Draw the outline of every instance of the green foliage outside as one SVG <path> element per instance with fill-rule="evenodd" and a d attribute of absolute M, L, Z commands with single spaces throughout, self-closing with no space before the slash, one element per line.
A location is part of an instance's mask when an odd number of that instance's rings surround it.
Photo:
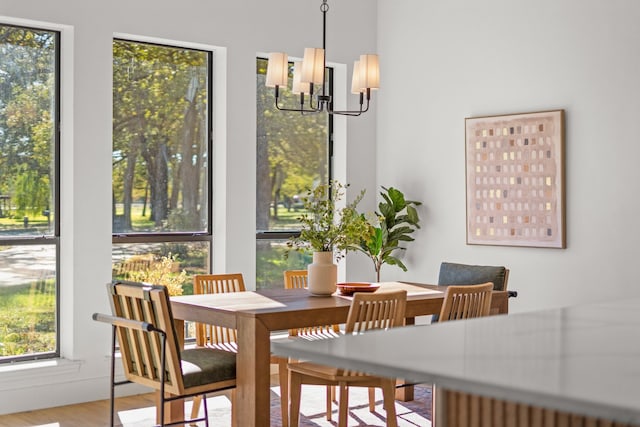
<path fill-rule="evenodd" d="M 42 353 L 55 351 L 55 341 L 56 337 L 55 324 L 55 311 L 56 297 L 54 280 L 47 280 L 29 284 L 6 287 L 0 287 L 0 357 L 17 356 L 27 354 Z"/>
<path fill-rule="evenodd" d="M 149 269 L 129 273 L 129 277 L 132 281 L 150 283 L 150 284 L 166 286 L 170 296 L 182 295 L 183 291 L 182 284 L 186 281 L 187 275 L 185 269 L 177 273 L 176 255 L 169 254 L 168 256 L 164 256 L 158 261 L 153 262 Z"/>
<path fill-rule="evenodd" d="M 115 40 L 113 44 L 113 204 L 115 232 L 138 231 L 206 231 L 208 217 L 207 189 L 208 127 L 208 70 L 208 54 L 202 51 L 121 40 Z M 133 206 L 140 203 L 149 222 L 135 224 L 132 217 Z"/>
<path fill-rule="evenodd" d="M 293 253 L 289 256 L 285 258 L 286 245 L 281 242 L 269 241 L 257 241 L 256 254 L 257 261 L 256 272 L 257 270 L 256 285 L 257 289 L 279 288 L 283 288 L 283 272 L 286 270 L 295 270 L 306 269 L 307 265 L 311 262 L 311 255 L 302 253 Z"/>
<path fill-rule="evenodd" d="M 37 231 L 33 226 L 23 226 L 25 216 L 31 224 L 47 210 L 52 210 L 55 184 L 53 175 L 54 123 L 57 119 L 55 107 L 55 36 L 53 32 L 0 25 L 0 57 L 3 61 L 0 76 L 0 159 L 0 219 L 16 221 L 0 223 L 0 230 L 13 234 L 47 234 L 48 222 L 41 223 Z"/>
<path fill-rule="evenodd" d="M 56 139 L 55 124 L 58 120 L 56 105 L 56 32 L 0 25 L 0 152 L 0 236 L 11 238 L 26 236 L 38 239 L 53 235 L 56 189 L 54 156 Z M 31 280 L 25 279 L 26 283 L 0 287 L 0 357 L 4 357 L 53 352 L 56 348 L 56 288 L 54 279 Z"/>
<path fill-rule="evenodd" d="M 265 86 L 266 69 L 268 60 L 258 59 L 256 71 L 257 135 L 257 160 L 256 164 L 257 186 L 256 214 L 258 230 L 284 229 L 284 225 L 279 220 L 281 210 L 275 207 L 282 206 L 288 209 L 301 208 L 301 201 L 294 198 L 301 195 L 308 189 L 321 183 L 327 183 L 329 178 L 328 137 L 328 118 L 326 114 L 317 114 L 303 115 L 299 113 L 277 111 L 275 107 L 273 89 Z M 298 98 L 285 89 L 281 88 L 284 104 L 290 106 L 296 105 Z"/>

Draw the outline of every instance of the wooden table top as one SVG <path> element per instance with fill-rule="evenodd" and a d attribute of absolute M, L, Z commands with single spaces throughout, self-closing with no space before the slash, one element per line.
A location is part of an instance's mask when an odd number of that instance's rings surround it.
<path fill-rule="evenodd" d="M 173 314 L 175 318 L 214 324 L 227 327 L 236 328 L 236 316 L 258 317 L 270 323 L 270 329 L 310 326 L 324 322 L 335 323 L 337 317 L 346 319 L 352 297 L 335 294 L 328 297 L 315 297 L 305 289 L 263 289 L 265 290 L 214 294 L 178 296 L 171 298 Z M 384 292 L 388 290 L 403 289 L 408 291 L 407 317 L 425 314 L 432 314 L 438 311 L 443 297 L 443 288 L 433 285 L 425 285 L 396 282 L 383 282 L 378 292 Z M 287 318 L 284 323 L 277 320 L 285 314 Z M 317 323 L 309 323 L 310 320 Z"/>

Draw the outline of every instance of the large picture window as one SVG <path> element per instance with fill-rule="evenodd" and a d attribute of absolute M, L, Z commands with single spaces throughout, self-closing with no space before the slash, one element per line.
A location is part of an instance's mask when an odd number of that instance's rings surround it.
<path fill-rule="evenodd" d="M 58 313 L 59 199 L 59 100 L 60 96 L 59 49 L 60 33 L 53 31 L 0 24 L 0 326 L 0 362 L 55 356 L 59 354 Z"/>
<path fill-rule="evenodd" d="M 257 158 L 256 239 L 256 288 L 283 288 L 283 271 L 289 269 L 305 269 L 312 257 L 293 252 L 285 261 L 284 254 L 288 237 L 298 234 L 301 227 L 298 220 L 303 208 L 300 198 L 311 188 L 320 183 L 328 183 L 331 176 L 331 143 L 332 117 L 327 114 L 304 114 L 279 111 L 275 108 L 273 90 L 265 86 L 267 59 L 257 58 Z M 300 101 L 296 96 L 285 90 L 282 103 L 294 106 Z M 332 69 L 327 69 L 328 88 L 332 87 Z M 289 88 L 293 77 L 290 72 Z"/>
<path fill-rule="evenodd" d="M 210 272 L 211 230 L 210 217 L 211 207 L 211 147 L 212 123 L 211 98 L 213 53 L 207 51 L 117 39 L 113 43 L 113 277 L 167 285 L 173 294 L 192 293 L 191 275 Z"/>

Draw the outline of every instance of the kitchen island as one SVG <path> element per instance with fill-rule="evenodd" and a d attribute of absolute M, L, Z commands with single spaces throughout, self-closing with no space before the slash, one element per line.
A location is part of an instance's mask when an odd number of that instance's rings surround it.
<path fill-rule="evenodd" d="M 280 342 L 271 344 L 273 353 L 344 368 L 355 369 L 379 375 L 406 379 L 411 382 L 436 384 L 438 392 L 435 414 L 438 427 L 473 425 L 509 426 L 550 425 L 585 426 L 617 426 L 640 425 L 640 299 L 628 299 L 548 310 L 401 328 L 314 342 Z M 544 419 L 555 420 L 552 425 Z"/>

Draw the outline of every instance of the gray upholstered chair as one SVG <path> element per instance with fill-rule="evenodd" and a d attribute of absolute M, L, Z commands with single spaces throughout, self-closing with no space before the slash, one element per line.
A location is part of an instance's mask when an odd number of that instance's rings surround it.
<path fill-rule="evenodd" d="M 440 267 L 438 285 L 474 285 L 488 282 L 492 282 L 494 285 L 493 289 L 496 291 L 506 291 L 507 285 L 509 270 L 503 266 L 492 266 L 472 265 L 443 262 Z"/>
<path fill-rule="evenodd" d="M 493 283 L 493 291 L 507 291 L 507 284 L 510 270 L 503 266 L 491 266 L 462 264 L 446 262 L 442 262 L 440 268 L 438 283 L 439 286 L 462 285 L 475 285 L 489 282 Z M 508 291 L 508 297 L 516 297 L 518 292 L 512 291 Z M 438 322 L 439 317 L 437 314 L 432 316 L 431 323 Z"/>

